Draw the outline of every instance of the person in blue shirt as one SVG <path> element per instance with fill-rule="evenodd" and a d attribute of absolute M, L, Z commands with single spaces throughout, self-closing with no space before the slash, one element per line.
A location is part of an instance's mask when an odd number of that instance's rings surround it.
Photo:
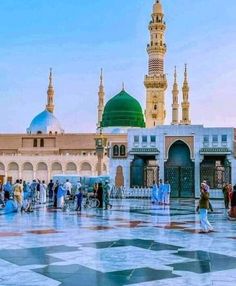
<path fill-rule="evenodd" d="M 168 180 L 166 180 L 164 185 L 163 196 L 163 202 L 165 205 L 169 205 L 170 203 L 170 199 L 171 187 Z"/>
<path fill-rule="evenodd" d="M 0 210 L 0 214 L 5 214 L 16 213 L 18 210 L 18 206 L 16 201 L 14 201 L 10 196 L 10 199 L 7 199 L 5 205 L 5 207 L 4 208 Z"/>
<path fill-rule="evenodd" d="M 161 206 L 164 202 L 163 200 L 164 190 L 164 185 L 162 179 L 160 179 L 160 181 L 158 193 L 158 202 Z"/>
<path fill-rule="evenodd" d="M 7 181 L 6 185 L 5 183 L 3 187 L 4 195 L 4 199 L 5 201 L 8 200 L 13 193 L 13 188 L 10 182 L 11 181 Z"/>
<path fill-rule="evenodd" d="M 155 202 L 158 202 L 158 186 L 156 182 L 154 180 L 153 183 L 151 197 L 151 201 L 154 205 Z"/>
<path fill-rule="evenodd" d="M 57 208 L 63 208 L 64 204 L 64 200 L 65 196 L 67 193 L 66 189 L 60 184 L 58 188 L 57 197 Z"/>
<path fill-rule="evenodd" d="M 77 200 L 76 212 L 77 211 L 79 211 L 80 212 L 82 208 L 82 204 L 83 196 L 82 187 L 79 187 L 79 188 L 76 192 L 75 196 Z"/>

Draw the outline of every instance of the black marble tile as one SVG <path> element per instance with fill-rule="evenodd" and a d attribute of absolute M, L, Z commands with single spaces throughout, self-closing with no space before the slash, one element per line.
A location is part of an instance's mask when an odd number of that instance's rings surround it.
<path fill-rule="evenodd" d="M 62 245 L 59 246 L 45 247 L 32 248 L 18 249 L 5 250 L 1 250 L 0 254 L 0 258 L 7 261 L 20 266 L 38 264 L 47 264 L 47 265 L 52 263 L 61 261 L 63 260 L 59 259 L 53 257 L 47 254 L 53 253 L 70 252 L 76 251 L 79 249 L 75 247 L 69 247 Z"/>
<path fill-rule="evenodd" d="M 145 282 L 180 277 L 174 274 L 170 271 L 157 270 L 149 268 L 140 268 L 121 271 L 117 271 L 105 273 L 99 272 L 83 266 L 77 265 L 68 265 L 64 266 L 49 266 L 44 268 L 32 270 L 41 274 L 58 281 L 60 281 L 62 286 L 113 286 L 119 286 Z"/>
<path fill-rule="evenodd" d="M 174 254 L 185 258 L 195 259 L 197 261 L 182 263 L 171 264 L 167 266 L 169 266 L 173 267 L 175 271 L 187 271 L 197 273 L 206 273 L 219 271 L 223 271 L 231 269 L 236 269 L 236 258 L 230 256 L 222 255 L 214 253 L 202 251 L 179 251 L 178 253 Z"/>
<path fill-rule="evenodd" d="M 147 249 L 155 251 L 168 250 L 177 250 L 183 248 L 175 245 L 172 245 L 161 243 L 156 242 L 152 240 L 132 239 L 120 239 L 122 240 L 112 241 L 98 242 L 92 243 L 82 244 L 83 247 L 90 247 L 100 249 L 112 247 L 119 247 L 132 246 L 140 248 Z"/>

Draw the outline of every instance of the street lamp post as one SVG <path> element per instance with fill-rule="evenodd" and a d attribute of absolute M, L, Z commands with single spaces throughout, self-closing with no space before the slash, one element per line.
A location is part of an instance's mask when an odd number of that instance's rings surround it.
<path fill-rule="evenodd" d="M 98 176 L 101 176 L 102 174 L 102 167 L 103 163 L 104 151 L 107 145 L 107 138 L 104 137 L 102 133 L 102 129 L 100 129 L 100 134 L 95 137 L 96 152 L 98 160 L 98 162 L 97 166 L 98 166 L 97 170 Z"/>

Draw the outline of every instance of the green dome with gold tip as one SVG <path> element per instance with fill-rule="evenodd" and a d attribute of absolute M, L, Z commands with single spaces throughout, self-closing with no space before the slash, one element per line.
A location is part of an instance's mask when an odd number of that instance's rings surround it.
<path fill-rule="evenodd" d="M 123 89 L 122 91 L 107 102 L 104 109 L 101 125 L 102 128 L 107 127 L 137 127 L 144 128 L 145 126 L 144 118 L 143 114 L 142 109 L 138 101 L 130 95 Z"/>

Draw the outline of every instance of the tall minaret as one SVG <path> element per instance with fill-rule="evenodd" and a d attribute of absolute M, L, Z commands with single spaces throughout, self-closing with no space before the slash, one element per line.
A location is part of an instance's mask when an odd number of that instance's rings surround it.
<path fill-rule="evenodd" d="M 181 105 L 182 107 L 182 119 L 180 123 L 184 125 L 190 125 L 191 123 L 191 121 L 189 117 L 189 111 L 190 107 L 189 98 L 189 87 L 188 83 L 187 68 L 187 64 L 185 64 L 184 81 L 182 89 L 183 97 L 183 101 Z"/>
<path fill-rule="evenodd" d="M 174 77 L 174 81 L 172 93 L 173 97 L 172 110 L 172 125 L 178 125 L 179 123 L 179 110 L 178 95 L 179 93 L 177 81 L 177 77 L 176 66 L 175 68 Z"/>
<path fill-rule="evenodd" d="M 101 124 L 104 109 L 104 105 L 105 95 L 103 83 L 103 71 L 101 68 L 100 81 L 98 96 L 98 117 L 97 128 L 100 128 L 100 122 Z"/>
<path fill-rule="evenodd" d="M 50 68 L 49 80 L 49 84 L 47 92 L 47 103 L 46 108 L 49 112 L 53 113 L 54 109 L 54 90 L 52 82 L 52 69 Z"/>
<path fill-rule="evenodd" d="M 159 125 L 163 125 L 165 120 L 166 115 L 165 106 L 165 92 L 167 88 L 167 82 L 166 77 L 164 73 L 164 59 L 166 52 L 165 35 L 166 25 L 164 21 L 164 15 L 162 7 L 160 0 L 155 0 L 155 4 L 153 6 L 153 12 L 151 16 L 152 18 L 149 25 L 150 37 L 150 42 L 147 47 L 147 50 L 149 58 L 149 64 L 148 75 L 145 76 L 144 84 L 146 88 L 146 127 L 151 127 Z"/>

